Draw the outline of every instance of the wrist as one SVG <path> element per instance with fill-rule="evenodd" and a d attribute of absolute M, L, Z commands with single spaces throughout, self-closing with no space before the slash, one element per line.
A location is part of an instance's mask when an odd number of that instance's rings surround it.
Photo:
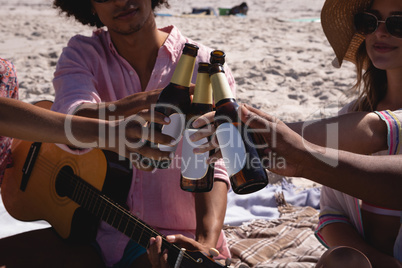
<path fill-rule="evenodd" d="M 309 179 L 313 179 L 318 176 L 318 177 L 325 173 L 328 168 L 336 166 L 338 163 L 338 157 L 337 150 L 332 149 L 327 147 L 323 147 L 309 142 L 304 139 L 304 147 L 302 155 L 303 160 L 300 164 L 298 168 L 297 176 L 303 177 Z"/>

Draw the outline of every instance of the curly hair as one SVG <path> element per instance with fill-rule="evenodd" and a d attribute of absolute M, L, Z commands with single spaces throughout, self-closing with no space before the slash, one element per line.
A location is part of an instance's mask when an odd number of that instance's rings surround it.
<path fill-rule="evenodd" d="M 84 25 L 95 26 L 99 28 L 104 25 L 96 14 L 93 14 L 92 8 L 90 0 L 54 0 L 53 5 L 54 8 L 59 9 L 61 13 L 65 13 L 67 17 L 74 17 L 78 21 Z M 149 0 L 152 1 L 152 10 L 156 10 L 154 9 L 163 5 L 168 8 L 169 6 L 168 0 Z"/>

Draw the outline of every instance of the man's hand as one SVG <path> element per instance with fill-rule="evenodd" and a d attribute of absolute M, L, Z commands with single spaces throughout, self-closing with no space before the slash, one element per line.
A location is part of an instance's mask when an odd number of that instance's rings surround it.
<path fill-rule="evenodd" d="M 175 235 L 170 235 L 165 238 L 169 243 L 176 244 L 180 248 L 184 248 L 191 251 L 199 251 L 203 253 L 208 256 L 215 257 L 219 255 L 219 253 L 216 249 L 205 246 L 198 242 L 193 239 L 187 237 L 180 234 Z M 152 268 L 168 268 L 169 266 L 167 260 L 168 253 L 165 249 L 162 253 L 161 245 L 162 247 L 162 238 L 159 236 L 150 238 L 150 245 L 148 249 L 147 248 L 148 257 L 152 265 Z"/>

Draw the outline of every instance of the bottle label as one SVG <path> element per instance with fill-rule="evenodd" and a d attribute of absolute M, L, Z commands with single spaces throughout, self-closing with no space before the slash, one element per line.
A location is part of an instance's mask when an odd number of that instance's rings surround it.
<path fill-rule="evenodd" d="M 195 58 L 188 55 L 182 55 L 180 58 L 172 77 L 171 82 L 172 83 L 183 86 L 188 87 L 190 86 L 195 64 Z"/>
<path fill-rule="evenodd" d="M 219 125 L 216 131 L 216 135 L 218 140 L 224 163 L 228 173 L 229 177 L 237 173 L 243 169 L 246 163 L 246 151 L 243 139 L 238 129 L 231 123 L 223 123 Z"/>
<path fill-rule="evenodd" d="M 174 113 L 169 116 L 169 117 L 171 121 L 170 124 L 166 125 L 163 126 L 161 132 L 163 134 L 169 135 L 169 136 L 173 137 L 176 141 L 173 146 L 168 146 L 160 144 L 158 144 L 159 149 L 162 151 L 166 151 L 171 152 L 175 151 L 179 142 L 180 142 L 181 136 L 185 126 L 185 114 Z"/>
<path fill-rule="evenodd" d="M 225 73 L 216 73 L 211 76 L 210 79 L 212 85 L 214 98 L 216 104 L 217 103 L 223 99 L 227 99 L 234 98 L 234 97 L 229 84 L 225 75 Z"/>
<path fill-rule="evenodd" d="M 184 178 L 191 180 L 196 180 L 201 179 L 207 174 L 208 170 L 208 165 L 206 161 L 209 156 L 209 151 L 202 154 L 194 154 L 193 149 L 207 142 L 207 138 L 204 138 L 198 141 L 194 142 L 190 140 L 189 136 L 198 131 L 195 129 L 186 129 L 183 133 L 182 157 L 181 168 L 181 173 Z"/>

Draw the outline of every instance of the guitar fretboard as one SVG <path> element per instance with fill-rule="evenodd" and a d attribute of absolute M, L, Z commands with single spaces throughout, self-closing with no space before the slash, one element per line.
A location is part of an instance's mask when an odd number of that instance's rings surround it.
<path fill-rule="evenodd" d="M 70 198 L 94 215 L 98 217 L 127 236 L 140 245 L 146 248 L 149 246 L 149 241 L 151 237 L 164 236 L 158 232 L 141 220 L 132 214 L 126 209 L 106 196 L 100 191 L 88 183 L 75 175 L 70 179 L 70 183 L 72 190 Z M 172 250 L 173 245 L 163 239 L 163 243 L 162 247 Z M 177 255 L 180 250 L 177 246 Z"/>

